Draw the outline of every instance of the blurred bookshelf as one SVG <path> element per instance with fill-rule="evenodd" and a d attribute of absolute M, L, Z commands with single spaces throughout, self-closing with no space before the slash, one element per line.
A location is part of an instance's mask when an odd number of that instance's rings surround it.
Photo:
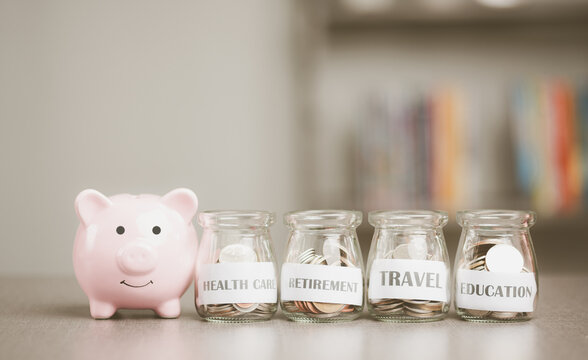
<path fill-rule="evenodd" d="M 502 164 L 501 183 L 511 185 L 501 189 L 508 198 L 507 204 L 516 207 L 532 208 L 544 215 L 572 214 L 582 210 L 588 197 L 588 81 L 572 85 L 568 80 L 543 80 L 517 82 L 505 90 L 507 122 L 510 126 L 495 130 L 485 122 L 476 99 L 475 90 L 454 86 L 439 87 L 422 91 L 379 94 L 367 97 L 363 119 L 359 122 L 357 158 L 355 167 L 357 203 L 363 209 L 387 208 L 392 204 L 401 208 L 435 207 L 450 210 L 485 207 L 491 200 L 483 197 L 485 183 L 494 177 L 487 165 L 489 158 L 503 158 Z M 492 134 L 504 140 L 498 145 Z"/>
<path fill-rule="evenodd" d="M 588 1 L 527 0 L 512 8 L 492 8 L 475 1 L 410 1 L 304 1 L 302 30 L 298 44 L 305 76 L 301 76 L 299 93 L 304 117 L 303 130 L 308 138 L 306 153 L 307 195 L 312 207 L 351 208 L 362 210 L 431 208 L 449 211 L 452 220 L 456 210 L 468 208 L 513 208 L 535 210 L 539 217 L 534 236 L 538 250 L 544 251 L 556 241 L 587 249 L 581 240 L 588 229 L 588 33 Z M 459 239 L 459 228 L 451 223 L 446 230 L 451 256 Z M 372 230 L 365 220 L 359 232 L 365 256 L 369 248 Z M 569 262 L 563 268 L 573 271 L 576 263 Z M 547 269 L 559 268 L 551 263 Z"/>

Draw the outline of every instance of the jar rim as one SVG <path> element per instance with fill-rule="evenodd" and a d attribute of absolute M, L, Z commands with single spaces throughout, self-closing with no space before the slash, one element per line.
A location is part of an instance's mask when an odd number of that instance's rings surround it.
<path fill-rule="evenodd" d="M 208 211 L 203 211 L 198 214 L 198 223 L 204 228 L 211 227 L 234 228 L 267 227 L 271 226 L 275 220 L 275 214 L 269 211 L 255 210 L 206 210 Z"/>
<path fill-rule="evenodd" d="M 326 210 L 312 210 L 292 211 L 284 214 L 284 223 L 292 229 L 312 229 L 316 230 L 334 228 L 355 228 L 361 224 L 363 216 L 362 211 L 350 210 L 334 210 L 328 209 Z"/>
<path fill-rule="evenodd" d="M 415 226 L 425 226 L 442 227 L 446 225 L 448 221 L 448 213 L 444 211 L 434 210 L 378 210 L 369 212 L 368 216 L 368 220 L 371 225 L 375 227 Z"/>
<path fill-rule="evenodd" d="M 470 225 L 479 226 L 498 226 L 521 227 L 530 227 L 534 225 L 536 220 L 536 213 L 532 211 L 522 210 L 482 209 L 484 210 L 465 210 L 457 212 L 457 222 L 462 227 Z"/>

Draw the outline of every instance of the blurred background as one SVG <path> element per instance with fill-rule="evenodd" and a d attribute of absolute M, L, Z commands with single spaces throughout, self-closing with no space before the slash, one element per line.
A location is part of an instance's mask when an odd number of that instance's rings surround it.
<path fill-rule="evenodd" d="M 439 209 L 449 211 L 451 222 L 445 230 L 450 256 L 454 255 L 460 231 L 454 220 L 456 210 L 470 208 L 532 209 L 538 213 L 538 224 L 532 229 L 540 271 L 569 272 L 586 269 L 588 207 L 588 0 L 340 0 L 152 1 L 0 0 L 0 120 L 1 208 L 0 275 L 73 275 L 71 252 L 77 223 L 72 203 L 77 193 L 90 186 L 108 195 L 120 193 L 164 193 L 178 186 L 192 188 L 200 199 L 200 209 L 267 209 L 279 214 L 272 231 L 278 259 L 282 257 L 287 234 L 281 216 L 288 210 L 315 208 L 352 208 L 364 211 L 365 221 L 358 231 L 365 257 L 373 234 L 366 213 L 378 209 Z"/>

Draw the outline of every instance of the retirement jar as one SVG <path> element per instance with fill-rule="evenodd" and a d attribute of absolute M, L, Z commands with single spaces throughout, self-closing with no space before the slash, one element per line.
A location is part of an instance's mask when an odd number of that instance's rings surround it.
<path fill-rule="evenodd" d="M 535 222 L 535 213 L 528 211 L 494 210 L 460 211 L 457 216 L 458 223 L 463 227 L 455 264 L 455 304 L 458 315 L 466 320 L 489 322 L 521 321 L 530 319 L 536 307 L 538 284 L 538 277 L 534 252 L 530 236 L 529 229 Z"/>
<path fill-rule="evenodd" d="M 277 311 L 277 290 L 276 265 L 273 253 L 269 228 L 274 221 L 273 213 L 262 211 L 207 211 L 199 213 L 198 221 L 203 228 L 202 239 L 197 256 L 195 278 L 195 304 L 198 313 L 204 320 L 222 322 L 249 322 L 269 319 Z"/>
<path fill-rule="evenodd" d="M 384 321 L 407 322 L 422 322 L 442 319 L 448 311 L 450 300 L 450 290 L 448 285 L 450 280 L 449 261 L 442 228 L 446 225 L 448 218 L 446 212 L 430 211 L 376 211 L 369 213 L 369 222 L 375 229 L 368 259 L 368 311 L 374 318 Z"/>
<path fill-rule="evenodd" d="M 312 210 L 308 211 L 291 212 L 285 215 L 284 220 L 290 229 L 285 258 L 282 266 L 281 277 L 281 306 L 284 313 L 290 320 L 306 322 L 332 322 L 356 319 L 363 309 L 363 269 L 362 258 L 356 233 L 356 229 L 362 220 L 362 212 L 338 210 Z"/>

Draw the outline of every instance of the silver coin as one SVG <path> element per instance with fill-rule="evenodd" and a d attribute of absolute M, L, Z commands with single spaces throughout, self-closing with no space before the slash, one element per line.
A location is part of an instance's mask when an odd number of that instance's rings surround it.
<path fill-rule="evenodd" d="M 236 303 L 232 305 L 236 308 L 235 309 L 242 313 L 248 313 L 254 311 L 260 305 L 256 303 L 246 303 L 248 304 L 240 303 Z"/>
<path fill-rule="evenodd" d="M 392 256 L 395 259 L 410 259 L 409 248 L 408 244 L 401 244 L 396 247 L 393 251 Z"/>
<path fill-rule="evenodd" d="M 423 313 L 414 311 L 411 309 L 405 309 L 405 314 L 412 317 L 419 318 L 427 318 L 432 316 L 434 315 L 436 315 L 429 312 Z"/>
<path fill-rule="evenodd" d="M 523 268 L 524 262 L 523 257 L 519 251 L 514 246 L 506 244 L 498 244 L 489 249 L 486 255 L 486 266 L 488 270 L 492 272 L 509 273 L 520 273 Z"/>
<path fill-rule="evenodd" d="M 423 314 L 427 314 L 431 313 L 431 311 L 426 309 L 423 309 L 419 307 L 413 306 L 408 305 L 410 304 L 405 304 L 404 307 L 405 310 L 409 310 L 416 313 Z"/>
<path fill-rule="evenodd" d="M 425 300 L 407 299 L 403 299 L 404 302 L 410 304 L 418 305 L 429 304 L 430 302 L 430 300 Z"/>
<path fill-rule="evenodd" d="M 305 263 L 307 258 L 315 254 L 313 253 L 315 252 L 313 248 L 309 248 L 301 253 L 302 254 L 298 255 L 297 260 L 299 263 Z"/>
<path fill-rule="evenodd" d="M 387 252 L 383 255 L 383 257 L 381 258 L 386 259 L 392 259 L 394 258 L 393 253 L 394 255 L 394 250 L 391 250 Z"/>
<path fill-rule="evenodd" d="M 322 249 L 322 253 L 326 260 L 328 265 L 338 262 L 341 256 L 341 247 L 339 244 L 338 239 L 332 238 L 327 238 L 323 243 Z"/>
<path fill-rule="evenodd" d="M 508 312 L 494 311 L 491 313 L 491 317 L 498 319 L 505 320 L 513 319 L 516 318 L 519 313 L 515 312 Z"/>
<path fill-rule="evenodd" d="M 408 254 L 410 259 L 420 260 L 424 260 L 428 257 L 427 240 L 426 242 L 427 237 L 426 234 L 416 234 L 410 237 L 410 241 L 408 244 Z"/>
<path fill-rule="evenodd" d="M 491 311 L 483 310 L 465 309 L 463 309 L 465 312 L 473 316 L 479 317 L 483 317 L 488 315 L 490 312 Z"/>
<path fill-rule="evenodd" d="M 348 259 L 346 258 L 341 258 L 342 266 L 345 265 L 343 266 L 350 267 L 358 267 Z"/>
<path fill-rule="evenodd" d="M 250 247 L 246 245 L 240 244 L 232 244 L 224 247 L 221 251 L 219 255 L 219 263 L 236 263 L 257 262 L 257 255 L 254 250 Z"/>

